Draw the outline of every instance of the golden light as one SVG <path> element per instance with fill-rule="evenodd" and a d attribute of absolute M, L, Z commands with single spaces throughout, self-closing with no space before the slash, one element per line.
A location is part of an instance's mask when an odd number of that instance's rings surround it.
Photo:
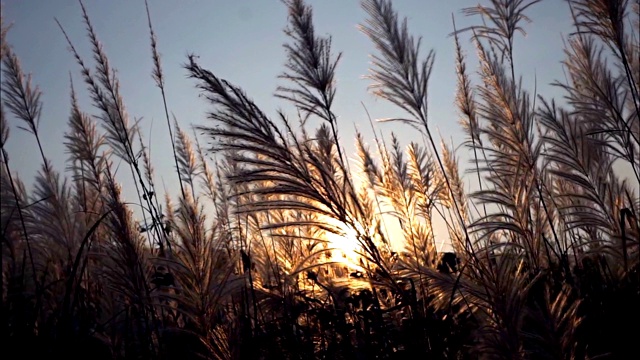
<path fill-rule="evenodd" d="M 332 233 L 327 231 L 325 236 L 327 241 L 329 242 L 328 247 L 335 249 L 331 251 L 331 261 L 342 263 L 351 267 L 357 267 L 359 255 L 357 253 L 359 246 L 356 230 L 343 224 L 336 227 L 341 230 L 340 234 Z"/>

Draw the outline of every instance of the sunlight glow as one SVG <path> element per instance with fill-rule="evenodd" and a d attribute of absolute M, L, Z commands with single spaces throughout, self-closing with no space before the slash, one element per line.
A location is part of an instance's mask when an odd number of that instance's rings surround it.
<path fill-rule="evenodd" d="M 356 253 L 359 249 L 359 244 L 357 238 L 357 234 L 356 230 L 350 227 L 342 226 L 342 234 L 338 234 L 327 232 L 325 236 L 329 243 L 329 247 L 335 249 L 331 251 L 331 261 L 339 262 L 351 267 L 356 267 L 358 263 L 358 259 L 360 256 Z"/>

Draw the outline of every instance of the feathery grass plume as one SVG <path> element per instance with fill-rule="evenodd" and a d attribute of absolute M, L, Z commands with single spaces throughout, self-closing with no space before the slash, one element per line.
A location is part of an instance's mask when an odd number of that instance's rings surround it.
<path fill-rule="evenodd" d="M 42 104 L 40 100 L 41 92 L 37 86 L 33 87 L 31 80 L 31 75 L 25 75 L 20 64 L 18 57 L 8 45 L 6 45 L 3 61 L 4 68 L 2 72 L 3 76 L 2 88 L 4 95 L 4 103 L 7 107 L 17 118 L 26 123 L 26 127 L 21 125 L 19 128 L 36 135 L 42 108 Z"/>
<path fill-rule="evenodd" d="M 371 188 L 374 188 L 374 186 L 381 177 L 380 170 L 377 163 L 374 159 L 374 155 L 371 152 L 366 145 L 362 133 L 356 130 L 356 145 L 358 157 L 361 169 L 360 173 L 363 179 L 367 181 L 367 185 Z"/>
<path fill-rule="evenodd" d="M 103 183 L 103 174 L 108 158 L 109 150 L 103 150 L 105 143 L 104 136 L 98 133 L 94 120 L 88 115 L 80 110 L 73 84 L 71 82 L 71 114 L 68 121 L 68 125 L 70 129 L 65 135 L 65 145 L 70 156 L 71 167 L 78 170 L 82 180 L 88 182 L 98 193 L 102 193 Z"/>
<path fill-rule="evenodd" d="M 614 52 L 621 51 L 615 54 L 621 58 L 626 57 L 623 44 L 628 40 L 625 28 L 625 22 L 628 16 L 629 4 L 629 0 L 573 0 L 569 2 L 574 16 L 574 23 L 579 33 L 593 34 L 607 43 Z"/>
<path fill-rule="evenodd" d="M 4 19 L 0 14 L 0 61 L 4 60 L 4 58 L 6 54 L 9 49 L 9 45 L 6 40 L 6 37 L 8 33 L 11 26 L 11 24 L 6 24 Z"/>
<path fill-rule="evenodd" d="M 23 184 L 18 177 L 11 174 L 7 161 L 6 150 L 2 149 L 3 157 L 0 163 L 2 167 L 0 171 L 0 231 L 2 235 L 2 280 L 2 290 L 1 297 L 4 314 L 3 330 L 5 334 L 17 337 L 28 337 L 33 336 L 38 318 L 38 312 L 42 311 L 38 306 L 38 302 L 41 297 L 41 287 L 40 272 L 36 269 L 37 256 L 36 247 L 27 226 L 30 216 L 27 209 L 23 209 L 23 204 L 27 203 L 27 194 Z"/>
<path fill-rule="evenodd" d="M 164 77 L 161 64 L 161 58 L 157 48 L 157 40 L 156 35 L 153 29 L 148 3 L 149 2 L 145 0 L 145 5 L 148 23 L 152 56 L 154 67 L 152 72 L 152 76 L 158 88 L 160 89 L 163 101 L 164 110 L 172 146 L 173 154 L 176 168 L 179 168 L 178 162 L 178 158 L 175 147 L 175 140 L 169 117 L 165 88 Z M 182 179 L 178 173 L 178 178 L 180 182 L 182 196 L 184 197 L 185 193 L 182 184 Z"/>
<path fill-rule="evenodd" d="M 542 142 L 535 140 L 533 132 L 534 115 L 528 93 L 521 87 L 521 83 L 516 84 L 506 73 L 504 66 L 500 63 L 495 54 L 489 54 L 480 43 L 476 40 L 481 66 L 481 75 L 484 85 L 478 92 L 483 101 L 478 107 L 478 113 L 487 123 L 481 130 L 491 143 L 485 147 L 487 170 L 493 175 L 486 180 L 492 184 L 493 189 L 475 192 L 474 196 L 482 203 L 499 205 L 500 211 L 477 220 L 474 225 L 475 229 L 483 231 L 485 236 L 496 230 L 504 233 L 512 241 L 516 241 L 529 249 L 533 266 L 537 266 L 539 252 L 550 246 L 540 239 L 547 234 L 537 231 L 545 226 L 537 221 L 545 218 L 541 213 L 540 204 L 544 204 L 538 178 L 540 171 L 538 167 Z"/>
<path fill-rule="evenodd" d="M 58 23 L 66 39 L 70 49 L 76 61 L 82 69 L 82 74 L 95 106 L 102 111 L 100 118 L 106 133 L 106 141 L 117 156 L 121 157 L 130 167 L 137 193 L 139 202 L 142 208 L 148 210 L 143 212 L 143 217 L 145 224 L 145 229 L 151 229 L 149 236 L 153 236 L 160 249 L 160 253 L 164 254 L 165 240 L 160 228 L 153 225 L 161 223 L 160 213 L 153 198 L 155 191 L 146 185 L 142 174 L 138 160 L 140 156 L 139 152 L 134 149 L 134 140 L 138 129 L 137 122 L 130 125 L 129 120 L 119 88 L 119 82 L 102 46 L 98 39 L 84 4 L 80 2 L 83 18 L 92 48 L 93 56 L 96 66 L 96 75 L 92 75 L 90 70 L 85 64 L 69 38 L 63 27 Z M 147 222 L 147 215 L 151 216 L 151 227 Z M 146 202 L 146 208 L 142 205 Z"/>
<path fill-rule="evenodd" d="M 192 197 L 195 198 L 195 179 L 199 174 L 199 170 L 197 162 L 196 155 L 194 151 L 192 142 L 188 134 L 180 128 L 176 118 L 174 116 L 174 125 L 177 133 L 176 146 L 176 153 L 178 161 L 178 167 L 176 170 L 180 175 L 182 182 L 188 184 L 191 190 Z"/>
<path fill-rule="evenodd" d="M 624 204 L 624 190 L 626 186 L 620 183 L 613 169 L 613 160 L 606 152 L 604 135 L 588 135 L 585 128 L 585 124 L 565 110 L 557 109 L 554 102 L 548 103 L 543 101 L 540 113 L 540 122 L 550 131 L 544 138 L 548 148 L 546 156 L 551 165 L 557 167 L 550 170 L 554 175 L 573 185 L 577 188 L 578 192 L 561 195 L 583 200 L 569 205 L 562 211 L 572 219 L 567 221 L 571 229 L 575 227 L 581 228 L 594 227 L 605 233 L 608 240 L 621 233 L 615 216 L 618 207 L 629 207 L 633 204 Z M 592 211 L 593 207 L 597 207 L 598 211 Z"/>
<path fill-rule="evenodd" d="M 468 312 L 470 313 L 476 326 L 473 331 L 474 343 L 470 352 L 484 358 L 513 359 L 524 359 L 527 351 L 525 347 L 524 338 L 529 335 L 525 330 L 529 293 L 540 278 L 527 272 L 526 262 L 521 253 L 520 246 L 512 244 L 504 244 L 501 254 L 493 258 L 494 264 L 490 267 L 484 266 L 481 271 L 472 271 L 471 267 L 463 267 L 464 276 L 457 277 L 425 267 L 416 269 L 429 278 L 429 293 L 433 296 L 432 300 L 435 308 L 455 308 L 460 316 Z M 472 266 L 478 266 L 476 262 Z"/>
<path fill-rule="evenodd" d="M 478 143 L 481 147 L 482 141 L 480 136 L 477 111 L 476 106 L 475 94 L 471 80 L 467 71 L 466 59 L 459 41 L 459 33 L 455 26 L 455 19 L 453 23 L 454 30 L 453 34 L 455 47 L 455 55 L 457 82 L 455 104 L 458 110 L 463 116 L 459 121 L 463 129 L 472 143 L 474 151 L 476 149 L 475 144 Z M 475 152 L 474 156 L 477 160 L 477 155 Z M 480 181 L 479 186 L 483 185 Z"/>
<path fill-rule="evenodd" d="M 406 18 L 400 25 L 397 14 L 393 9 L 391 3 L 383 0 L 369 0 L 362 2 L 362 6 L 369 16 L 364 25 L 360 26 L 361 31 L 370 38 L 382 55 L 372 55 L 373 63 L 373 69 L 368 77 L 375 82 L 370 87 L 376 95 L 388 100 L 412 115 L 415 119 L 384 119 L 388 120 L 397 120 L 407 123 L 421 132 L 428 131 L 427 119 L 428 115 L 428 82 L 432 71 L 435 54 L 432 49 L 421 62 L 419 54 L 421 39 L 415 40 L 409 33 Z"/>
<path fill-rule="evenodd" d="M 640 161 L 637 156 L 640 152 L 640 138 L 637 134 L 640 127 L 640 122 L 637 111 L 626 112 L 626 99 L 632 96 L 624 85 L 625 79 L 613 71 L 604 56 L 602 47 L 597 44 L 594 38 L 585 36 L 578 36 L 569 40 L 569 46 L 566 51 L 567 59 L 564 63 L 569 75 L 569 83 L 565 84 L 558 82 L 554 84 L 565 90 L 569 104 L 581 115 L 590 126 L 586 133 L 595 134 L 602 134 L 613 141 L 606 141 L 609 152 L 616 157 L 628 162 L 632 169 L 636 178 L 640 180 Z"/>
<path fill-rule="evenodd" d="M 2 85 L 3 97 L 3 101 L 6 106 L 14 115 L 18 119 L 26 123 L 25 126 L 17 126 L 21 129 L 33 134 L 36 139 L 44 165 L 48 167 L 48 163 L 43 150 L 39 134 L 38 129 L 42 108 L 42 103 L 40 100 L 41 92 L 37 86 L 34 87 L 31 82 L 31 75 L 25 75 L 21 67 L 19 59 L 8 44 L 4 45 L 2 62 L 5 68 L 2 70 L 3 78 Z"/>
<path fill-rule="evenodd" d="M 15 183 L 9 165 L 9 156 L 4 146 L 8 136 L 8 130 L 4 110 L 4 105 L 20 120 L 25 122 L 27 126 L 18 126 L 22 129 L 33 134 L 38 144 L 45 168 L 48 172 L 49 163 L 44 155 L 37 129 L 39 122 L 42 106 L 40 99 L 41 93 L 37 86 L 32 87 L 30 75 L 26 76 L 22 71 L 18 57 L 6 41 L 7 27 L 0 26 L 0 31 L 2 35 L 2 56 L 1 60 L 4 67 L 2 71 L 3 77 L 1 86 L 2 92 L 2 105 L 0 109 L 3 124 L 2 128 L 3 145 L 1 150 L 3 167 L 12 192 L 15 207 L 12 211 L 17 210 L 26 246 L 27 256 L 22 256 L 22 277 L 26 276 L 25 265 L 28 258 L 35 291 L 36 304 L 35 315 L 30 314 L 19 327 L 26 334 L 34 331 L 37 320 L 38 304 L 41 300 L 42 294 L 40 290 L 42 285 L 41 281 L 37 279 L 38 275 L 36 267 L 37 246 L 30 238 L 28 230 L 29 212 L 23 210 L 24 203 L 28 198 L 18 178 Z"/>
<path fill-rule="evenodd" d="M 0 148 L 2 151 L 6 151 L 5 146 L 7 142 L 9 136 L 10 130 L 9 126 L 8 126 L 4 110 L 4 106 L 2 102 L 0 102 Z"/>
<path fill-rule="evenodd" d="M 247 98 L 241 90 L 200 67 L 191 56 L 190 63 L 186 65 L 191 77 L 201 80 L 197 87 L 203 90 L 207 99 L 217 107 L 216 111 L 210 113 L 208 117 L 224 126 L 217 127 L 200 127 L 198 128 L 219 141 L 212 150 L 221 151 L 233 151 L 231 160 L 248 166 L 246 170 L 231 174 L 231 180 L 238 184 L 260 184 L 267 185 L 252 188 L 252 192 L 258 194 L 281 194 L 290 195 L 292 199 L 281 199 L 260 201 L 251 204 L 252 211 L 257 211 L 282 208 L 316 212 L 343 221 L 352 222 L 354 218 L 348 209 L 355 195 L 344 192 L 345 187 L 339 182 L 346 181 L 344 177 L 340 180 L 330 168 L 336 161 L 325 161 L 333 144 L 326 141 L 320 153 L 316 152 L 308 139 L 303 142 L 287 136 L 251 101 Z M 284 114 L 280 114 L 281 119 L 290 132 L 291 128 Z"/>
<path fill-rule="evenodd" d="M 549 285 L 545 283 L 544 292 L 544 302 L 532 308 L 529 315 L 541 335 L 534 336 L 525 333 L 525 341 L 532 343 L 530 356 L 538 355 L 556 358 L 575 359 L 579 358 L 579 330 L 584 318 L 579 314 L 580 310 L 581 300 L 575 296 L 574 291 L 571 287 L 565 284 L 559 290 L 551 289 Z"/>
<path fill-rule="evenodd" d="M 337 141 L 337 127 L 335 115 L 331 111 L 332 104 L 335 96 L 335 70 L 342 54 L 338 54 L 334 59 L 331 53 L 331 38 L 316 37 L 312 15 L 312 8 L 301 0 L 288 0 L 284 2 L 289 12 L 289 26 L 284 32 L 294 43 L 283 45 L 287 54 L 286 72 L 279 77 L 293 83 L 295 87 L 278 87 L 276 96 L 289 100 L 302 111 L 308 114 L 314 114 L 330 123 L 335 141 Z"/>
<path fill-rule="evenodd" d="M 359 196 L 362 202 L 369 201 L 372 196 L 376 203 L 377 212 L 371 211 L 370 217 L 366 223 L 371 224 L 370 228 L 375 228 L 382 225 L 383 230 L 378 231 L 376 235 L 381 237 L 382 242 L 387 245 L 389 253 L 392 253 L 391 248 L 389 230 L 384 219 L 383 202 L 378 195 L 377 187 L 383 182 L 383 177 L 381 168 L 374 159 L 374 155 L 367 147 L 364 142 L 364 138 L 360 132 L 356 130 L 356 144 L 358 157 L 361 169 L 359 173 L 362 183 Z M 378 154 L 381 150 L 379 141 L 376 136 Z M 377 226 L 373 225 L 377 222 Z"/>
<path fill-rule="evenodd" d="M 102 275 L 107 282 L 116 302 L 118 318 L 113 320 L 110 324 L 118 341 L 124 341 L 124 347 L 131 347 L 125 351 L 139 352 L 140 356 L 151 356 L 157 351 L 157 334 L 156 315 L 150 307 L 152 302 L 149 276 L 151 272 L 151 265 L 143 248 L 144 242 L 137 230 L 130 211 L 122 201 L 120 186 L 114 181 L 112 172 L 106 171 L 106 181 L 105 201 L 107 208 L 111 209 L 111 214 L 107 217 L 105 225 L 109 233 L 110 241 L 105 243 L 99 250 L 103 255 L 100 259 Z"/>
<path fill-rule="evenodd" d="M 606 132 L 611 131 L 618 141 L 622 140 L 621 148 L 627 152 L 626 157 L 635 172 L 636 177 L 640 182 L 640 165 L 633 158 L 638 158 L 640 143 L 639 133 L 640 129 L 640 61 L 638 57 L 640 50 L 638 43 L 640 32 L 637 26 L 628 27 L 629 2 L 625 0 L 614 1 L 604 0 L 577 0 L 568 2 L 572 10 L 573 22 L 578 34 L 578 44 L 583 45 L 585 49 L 593 47 L 595 51 L 591 59 L 584 58 L 594 69 L 591 82 L 587 88 L 592 91 L 596 90 L 599 98 L 604 100 L 605 109 L 611 112 L 609 116 L 615 120 L 615 126 L 600 130 Z M 619 74 L 607 72 L 605 61 L 603 69 L 598 69 L 602 63 L 603 47 L 592 44 L 593 38 L 597 38 L 607 45 L 615 57 L 611 60 L 617 63 Z M 607 83 L 612 84 L 611 78 L 620 89 L 611 89 Z M 638 5 L 636 1 L 636 15 L 638 10 Z"/>
<path fill-rule="evenodd" d="M 144 174 L 145 179 L 151 188 L 155 188 L 154 176 L 155 170 L 151 161 L 150 148 L 145 145 L 141 134 L 138 130 L 138 138 L 140 146 L 140 152 L 142 159 Z M 151 194 L 152 196 L 155 194 Z"/>
<path fill-rule="evenodd" d="M 194 131 L 193 138 L 195 139 L 196 155 L 197 153 L 199 171 L 198 172 L 202 179 L 202 188 L 207 196 L 214 206 L 214 209 L 216 213 L 216 217 L 220 218 L 217 202 L 218 202 L 218 195 L 216 181 L 214 177 L 213 169 L 211 169 L 206 159 L 204 150 L 201 146 L 199 142 L 198 138 Z"/>
<path fill-rule="evenodd" d="M 43 169 L 38 174 L 35 179 L 34 189 L 30 199 L 33 204 L 30 208 L 31 218 L 28 224 L 30 232 L 34 234 L 36 241 L 43 252 L 51 254 L 51 259 L 41 259 L 47 261 L 53 259 L 62 259 L 68 264 L 72 262 L 78 243 L 76 228 L 77 224 L 72 213 L 73 209 L 71 208 L 73 204 L 71 190 L 68 185 L 66 179 L 61 180 L 59 174 L 52 169 L 50 165 L 43 165 Z M 61 251 L 60 256 L 55 253 Z M 48 224 L 46 227 L 41 224 Z"/>
<path fill-rule="evenodd" d="M 422 147 L 418 144 L 413 142 L 407 146 L 408 162 L 408 174 L 411 180 L 412 186 L 415 190 L 419 199 L 417 205 L 420 210 L 420 215 L 427 219 L 432 219 L 433 211 L 434 207 L 437 203 L 442 202 L 449 196 L 445 188 L 444 179 L 438 171 L 435 163 L 431 155 Z"/>
<path fill-rule="evenodd" d="M 474 7 L 469 7 L 462 10 L 465 15 L 470 16 L 481 15 L 483 20 L 488 20 L 489 24 L 462 29 L 459 31 L 473 30 L 476 36 L 488 40 L 491 45 L 496 48 L 498 53 L 501 54 L 502 60 L 506 57 L 510 64 L 513 73 L 513 52 L 514 38 L 517 31 L 526 36 L 525 31 L 521 24 L 523 21 L 530 23 L 529 17 L 525 15 L 525 11 L 532 6 L 540 2 L 542 0 L 490 0 L 491 6 L 487 7 L 480 4 Z"/>
<path fill-rule="evenodd" d="M 8 156 L 5 146 L 9 136 L 9 130 L 2 103 L 0 103 L 0 151 L 3 155 L 0 159 L 0 199 L 0 231 L 2 238 L 1 267 L 2 275 L 2 287 L 0 295 L 3 305 L 9 303 L 15 295 L 13 291 L 20 288 L 24 272 L 24 267 L 21 272 L 20 264 L 26 260 L 26 254 L 23 253 L 25 244 L 29 249 L 29 257 L 33 259 L 28 235 L 25 223 L 27 217 L 21 208 L 27 197 L 24 185 L 19 178 L 11 175 L 8 162 Z M 32 270 L 35 277 L 35 268 L 32 261 Z M 6 320 L 11 323 L 11 319 Z"/>
<path fill-rule="evenodd" d="M 428 217 L 422 217 L 421 201 L 432 194 L 420 194 L 414 186 L 413 179 L 410 173 L 408 162 L 404 159 L 404 153 L 395 134 L 392 134 L 391 153 L 383 157 L 383 177 L 378 190 L 384 204 L 386 201 L 391 208 L 391 214 L 399 221 L 403 234 L 405 250 L 410 256 L 410 261 L 414 261 L 425 266 L 432 266 L 435 262 L 436 254 L 430 220 Z"/>
<path fill-rule="evenodd" d="M 105 207 L 104 198 L 105 184 L 104 175 L 108 164 L 109 150 L 104 148 L 104 137 L 97 131 L 95 122 L 91 117 L 80 110 L 72 81 L 71 84 L 71 114 L 68 121 L 69 130 L 64 134 L 66 150 L 69 154 L 68 165 L 67 169 L 71 169 L 74 173 L 74 194 L 75 200 L 74 209 L 77 225 L 75 236 L 79 242 L 79 249 L 73 254 L 74 260 L 67 278 L 67 285 L 61 322 L 67 326 L 69 306 L 79 312 L 85 306 L 93 306 L 82 303 L 81 294 L 92 285 L 100 283 L 93 278 L 99 266 L 89 259 L 89 254 L 97 244 L 104 243 L 108 237 L 104 228 L 101 223 L 104 218 Z M 76 272 L 79 272 L 76 286 L 74 288 Z M 93 304 L 87 296 L 86 303 Z M 73 300 L 71 297 L 73 291 Z"/>
<path fill-rule="evenodd" d="M 431 50 L 424 59 L 420 61 L 420 38 L 416 41 L 409 33 L 406 18 L 400 25 L 397 14 L 392 7 L 391 2 L 384 0 L 363 0 L 362 6 L 369 16 L 364 25 L 360 26 L 361 31 L 370 38 L 381 55 L 372 55 L 373 65 L 368 76 L 374 82 L 370 87 L 375 95 L 389 101 L 407 112 L 414 118 L 395 118 L 385 119 L 381 121 L 399 121 L 410 125 L 426 135 L 446 183 L 448 191 L 452 191 L 450 184 L 428 124 L 428 84 L 436 54 Z M 460 212 L 459 206 L 452 195 L 457 220 L 465 231 L 465 236 L 469 242 L 466 226 Z"/>
<path fill-rule="evenodd" d="M 206 345 L 210 351 L 220 348 L 219 338 L 212 331 L 218 328 L 218 324 L 225 320 L 224 305 L 228 303 L 234 295 L 237 295 L 243 283 L 240 277 L 233 274 L 232 259 L 225 250 L 224 240 L 220 235 L 216 226 L 207 229 L 206 218 L 202 206 L 187 193 L 187 198 L 180 198 L 180 205 L 175 216 L 171 215 L 174 224 L 172 233 L 175 237 L 176 245 L 175 260 L 167 262 L 167 266 L 172 269 L 176 282 L 180 287 L 179 296 L 172 296 L 180 303 L 178 308 L 186 323 L 185 327 L 191 329 Z"/>
<path fill-rule="evenodd" d="M 333 112 L 332 107 L 336 92 L 335 83 L 335 71 L 340 59 L 341 53 L 334 57 L 331 52 L 331 37 L 320 37 L 315 35 L 312 14 L 312 7 L 301 0 L 285 0 L 289 15 L 289 25 L 285 30 L 285 34 L 291 39 L 291 43 L 283 44 L 287 57 L 286 70 L 279 78 L 289 81 L 294 86 L 279 86 L 276 91 L 276 96 L 287 100 L 294 104 L 298 111 L 304 113 L 303 124 L 312 113 L 329 123 L 333 144 L 337 153 L 337 167 L 341 173 L 333 172 L 334 176 L 340 177 L 342 191 L 337 194 L 350 192 L 352 196 L 345 195 L 342 203 L 350 201 L 357 208 L 357 196 L 353 196 L 355 189 L 348 173 L 349 164 L 339 141 L 337 118 Z M 312 154 L 306 149 L 307 155 Z M 328 164 L 333 165 L 333 159 Z"/>
<path fill-rule="evenodd" d="M 521 189 L 531 201 L 537 200 L 537 204 L 531 202 L 535 209 L 541 206 L 544 214 L 535 211 L 525 214 L 533 224 L 535 220 L 534 229 L 539 229 L 545 225 L 536 221 L 540 219 L 550 221 L 549 212 L 539 179 L 541 177 L 540 172 L 536 167 L 540 143 L 534 142 L 531 128 L 533 116 L 533 109 L 529 109 L 530 103 L 528 94 L 521 89 L 521 81 L 517 83 L 513 60 L 513 49 L 515 32 L 525 33 L 521 23 L 531 20 L 523 13 L 539 1 L 491 1 L 492 7 L 487 8 L 480 5 L 476 7 L 464 9 L 465 13 L 470 16 L 479 15 L 490 20 L 491 25 L 476 26 L 464 29 L 473 31 L 481 67 L 480 73 L 485 87 L 479 88 L 480 96 L 484 103 L 479 105 L 479 115 L 488 120 L 489 124 L 483 131 L 489 137 L 494 149 L 499 149 L 493 159 L 486 159 L 488 171 L 500 173 L 509 167 L 519 173 L 522 169 L 529 180 L 523 183 Z M 497 154 L 504 150 L 515 151 L 514 160 L 502 163 L 496 162 Z M 497 139 L 495 135 L 505 125 L 512 133 Z M 491 51 L 486 51 L 481 42 L 485 38 L 490 46 Z M 535 238 L 527 240 L 529 246 L 537 249 L 541 246 L 530 242 Z M 550 246 L 545 239 L 545 249 L 549 254 Z M 505 67 L 505 56 L 508 61 L 509 76 Z M 557 242 L 557 235 L 551 226 L 553 237 Z M 506 191 L 515 194 L 521 191 L 514 189 Z M 536 190 L 537 195 L 529 190 L 523 190 L 529 187 Z M 524 159 L 524 167 L 516 164 Z M 482 150 L 485 158 L 491 157 Z M 495 166 L 502 166 L 496 170 Z M 480 193 L 488 194 L 484 190 Z"/>
<path fill-rule="evenodd" d="M 129 118 L 124 107 L 123 100 L 119 93 L 119 83 L 101 44 L 98 39 L 90 20 L 84 4 L 80 2 L 83 14 L 83 18 L 92 47 L 93 59 L 96 64 L 96 72 L 94 76 L 80 56 L 60 23 L 58 24 L 64 35 L 75 59 L 81 68 L 83 77 L 95 106 L 103 112 L 99 117 L 106 132 L 106 140 L 116 155 L 129 164 L 136 162 L 137 156 L 133 149 L 133 144 L 137 127 L 129 124 Z"/>
<path fill-rule="evenodd" d="M 492 359 L 621 357 L 634 351 L 638 330 L 638 271 L 640 264 L 640 200 L 636 186 L 616 168 L 638 160 L 634 129 L 638 129 L 633 86 L 640 73 L 635 30 L 624 17 L 624 60 L 605 52 L 619 47 L 596 33 L 573 35 L 567 47 L 568 82 L 562 85 L 568 100 L 561 108 L 549 99 L 535 105 L 513 72 L 513 40 L 526 18 L 524 11 L 537 1 L 492 1 L 468 11 L 490 20 L 483 26 L 454 30 L 458 86 L 455 102 L 476 161 L 481 190 L 474 195 L 465 194 L 453 147 L 410 144 L 404 148 L 394 134 L 388 143 L 374 129 L 375 147 L 370 151 L 362 134 L 356 130 L 356 149 L 362 180 L 357 187 L 340 152 L 332 104 L 336 92 L 334 71 L 339 57 L 331 55 L 330 38 L 315 36 L 310 7 L 299 0 L 290 0 L 286 71 L 280 78 L 292 82 L 275 93 L 294 103 L 300 126 L 280 112 L 272 120 L 238 88 L 199 66 L 192 56 L 184 66 L 210 104 L 212 125 L 198 128 L 214 138 L 215 163 L 208 164 L 204 148 L 176 126 L 183 168 L 176 167 L 181 183 L 185 177 L 192 189 L 171 202 L 173 194 L 165 190 L 163 207 L 155 195 L 151 159 L 137 126 L 128 120 L 115 75 L 81 5 L 97 69 L 87 67 L 72 46 L 93 102 L 107 131 L 101 135 L 92 117 L 82 112 L 72 86 L 70 115 L 65 140 L 69 180 L 52 170 L 46 160 L 29 192 L 8 166 L 7 95 L 0 104 L 0 213 L 3 331 L 10 345 L 28 341 L 37 352 L 66 354 L 86 344 L 92 357 L 99 343 L 109 358 L 154 358 L 199 357 L 219 359 L 248 358 L 483 358 Z M 411 114 L 406 121 L 428 135 L 426 86 L 433 63 L 433 53 L 424 57 L 388 1 L 372 0 L 363 3 L 371 18 L 365 27 L 379 49 L 372 74 L 376 91 Z M 127 160 L 140 191 L 140 205 L 125 203 L 112 170 L 111 153 Z M 472 85 L 458 36 L 467 29 L 474 30 L 480 63 L 479 86 Z M 141 205 L 151 218 L 149 228 L 175 251 L 158 258 L 134 220 L 132 208 Z M 444 219 L 455 253 L 438 252 L 433 226 L 435 215 Z M 164 77 L 147 6 L 155 83 L 161 89 L 167 117 Z M 609 14 L 584 8 L 574 18 L 575 24 L 591 16 L 610 27 Z M 353 259 L 341 259 L 336 253 L 348 239 L 355 242 Z M 474 220 L 471 206 L 492 203 Z M 615 6 L 599 0 L 572 1 L 591 6 Z M 401 224 L 396 233 L 383 225 L 386 218 Z M 400 252 L 391 251 L 389 231 Z M 312 129 L 308 120 L 318 116 L 321 121 Z M 19 81 L 24 90 L 30 85 L 23 74 Z M 471 235 L 466 235 L 466 222 L 472 222 Z M 32 113 L 22 104 L 21 113 Z"/>
<path fill-rule="evenodd" d="M 457 82 L 455 104 L 461 115 L 459 122 L 467 136 L 467 146 L 473 150 L 473 161 L 478 182 L 479 190 L 485 190 L 481 176 L 479 155 L 477 150 L 483 149 L 483 145 L 478 119 L 477 107 L 474 88 L 468 73 L 465 60 L 466 59 L 459 41 L 459 34 L 455 24 L 455 20 L 452 14 L 452 20 L 454 31 L 452 35 L 454 36 Z M 483 203 L 483 215 L 487 216 L 487 208 Z M 486 154 L 480 150 L 485 160 L 486 160 Z"/>
<path fill-rule="evenodd" d="M 468 220 L 468 206 L 466 200 L 467 198 L 464 191 L 464 185 L 459 173 L 457 160 L 454 150 L 450 149 L 442 140 L 441 144 L 443 161 L 445 168 L 446 175 L 450 179 L 451 191 L 442 195 L 454 196 L 456 201 L 459 205 L 462 218 L 467 222 Z M 452 245 L 460 252 L 464 246 L 464 233 L 459 227 L 455 226 L 453 228 L 449 227 L 450 232 L 449 236 L 452 242 Z M 449 199 L 445 202 L 454 203 L 454 199 Z"/>

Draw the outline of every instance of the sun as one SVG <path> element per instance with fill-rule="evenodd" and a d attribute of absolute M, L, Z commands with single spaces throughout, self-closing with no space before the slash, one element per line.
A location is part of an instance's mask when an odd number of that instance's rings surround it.
<path fill-rule="evenodd" d="M 331 260 L 351 266 L 357 266 L 359 255 L 358 256 L 359 244 L 356 230 L 348 226 L 343 225 L 336 228 L 340 229 L 339 234 L 330 232 L 327 231 L 325 236 L 330 248 L 335 249 L 331 251 Z"/>

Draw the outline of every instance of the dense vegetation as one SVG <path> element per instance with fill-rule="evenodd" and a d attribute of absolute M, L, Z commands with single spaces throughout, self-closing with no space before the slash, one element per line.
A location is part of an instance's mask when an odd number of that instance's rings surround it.
<path fill-rule="evenodd" d="M 528 19 L 524 13 L 539 1 L 493 0 L 463 12 L 484 18 L 483 25 L 454 32 L 458 86 L 455 101 L 473 161 L 466 179 L 479 190 L 466 195 L 454 151 L 434 138 L 428 118 L 427 93 L 435 53 L 422 54 L 405 21 L 400 21 L 389 0 L 362 0 L 368 19 L 360 28 L 377 46 L 369 75 L 372 93 L 398 106 L 406 114 L 397 119 L 423 134 L 424 143 L 401 144 L 395 136 L 374 138 L 370 149 L 362 135 L 357 135 L 358 162 L 350 162 L 338 140 L 339 126 L 332 104 L 338 94 L 333 76 L 339 60 L 328 38 L 314 34 L 311 7 L 300 0 L 288 0 L 287 63 L 281 77 L 287 84 L 275 93 L 298 110 L 296 119 L 280 111 L 275 119 L 266 116 L 239 87 L 220 78 L 189 56 L 184 68 L 210 106 L 210 126 L 198 128 L 215 145 L 208 150 L 167 116 L 181 191 L 158 199 L 153 167 L 136 123 L 128 117 L 117 78 L 82 6 L 94 58 L 84 60 L 68 41 L 99 117 L 86 114 L 80 107 L 72 89 L 66 144 L 69 165 L 65 175 L 53 169 L 39 142 L 40 92 L 25 75 L 2 27 L 1 189 L 2 277 L 2 341 L 4 354 L 102 359 L 164 358 L 363 359 L 542 359 L 629 358 L 640 353 L 640 197 L 640 88 L 639 3 L 619 0 L 569 0 L 575 32 L 566 39 L 565 81 L 557 81 L 565 99 L 552 99 L 523 88 L 514 67 L 513 41 Z M 5 148 L 11 121 L 33 135 L 42 155 L 42 168 L 29 188 L 18 178 Z M 113 172 L 115 160 L 129 167 L 136 184 L 137 203 L 126 202 Z M 335 259 L 332 236 L 354 237 L 358 242 L 358 257 L 349 265 Z M 167 110 L 163 74 L 152 23 L 149 19 L 154 78 Z M 439 253 L 431 223 L 443 219 L 454 252 Z M 478 73 L 471 75 L 458 38 L 470 36 L 477 51 Z M 387 232 L 382 213 L 403 224 L 397 232 Z M 134 221 L 134 209 L 142 209 L 142 223 Z M 391 240 L 404 244 L 402 251 L 390 247 Z M 207 162 L 207 153 L 215 153 L 217 161 Z"/>

